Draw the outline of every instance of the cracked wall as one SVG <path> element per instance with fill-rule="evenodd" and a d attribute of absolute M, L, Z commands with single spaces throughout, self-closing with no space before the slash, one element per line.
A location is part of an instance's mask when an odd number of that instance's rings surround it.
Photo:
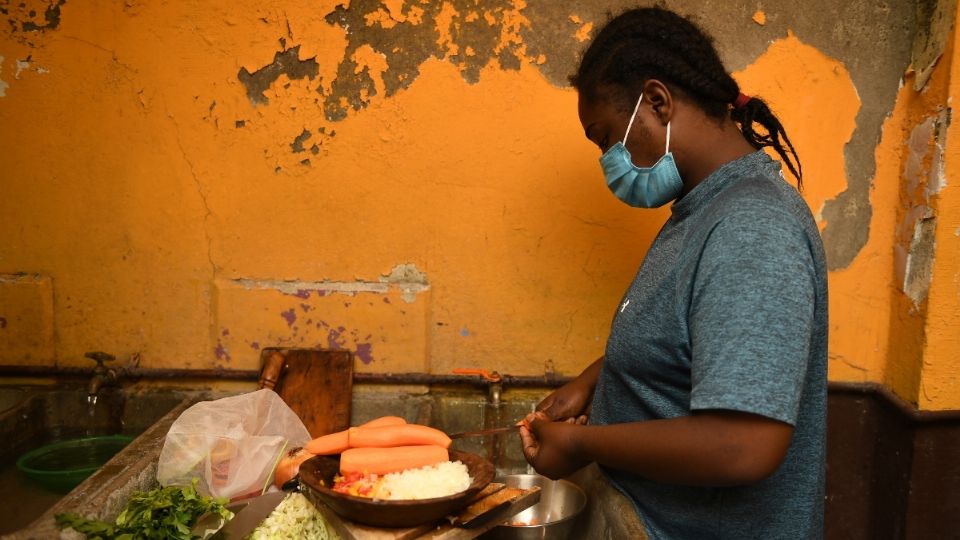
<path fill-rule="evenodd" d="M 84 351 L 140 352 L 145 366 L 254 368 L 264 346 L 344 346 L 358 351 L 361 371 L 447 370 L 465 365 L 533 375 L 551 361 L 559 373 L 573 374 L 602 351 L 612 309 L 668 211 L 636 212 L 619 204 L 604 188 L 595 150 L 583 137 L 576 116 L 576 95 L 566 86 L 579 52 L 609 13 L 629 4 L 621 0 L 561 3 L 544 0 L 327 0 L 309 4 L 240 1 L 228 9 L 190 1 L 162 4 L 144 1 L 67 3 L 62 0 L 0 1 L 0 166 L 6 197 L 0 198 L 0 274 L 37 273 L 51 279 L 52 347 L 23 358 L 78 365 Z M 709 30 L 745 92 L 765 97 L 784 121 L 805 165 L 805 197 L 821 224 L 831 269 L 831 378 L 847 380 L 920 380 L 916 368 L 901 376 L 888 363 L 892 340 L 912 324 L 897 297 L 935 300 L 944 223 L 925 221 L 900 207 L 925 191 L 902 188 L 909 132 L 935 111 L 947 85 L 943 66 L 955 2 L 811 2 L 801 6 L 785 0 L 732 6 L 719 0 L 671 0 L 665 4 L 696 17 Z M 946 179 L 924 164 L 919 178 Z M 413 272 L 391 278 L 397 267 Z"/>

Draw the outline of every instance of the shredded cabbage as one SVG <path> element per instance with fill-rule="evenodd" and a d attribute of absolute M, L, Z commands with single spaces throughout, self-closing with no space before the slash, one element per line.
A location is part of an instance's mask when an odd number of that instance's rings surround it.
<path fill-rule="evenodd" d="M 340 540 L 335 531 L 330 530 L 319 511 L 300 493 L 290 493 L 273 511 L 251 534 L 247 540 Z"/>

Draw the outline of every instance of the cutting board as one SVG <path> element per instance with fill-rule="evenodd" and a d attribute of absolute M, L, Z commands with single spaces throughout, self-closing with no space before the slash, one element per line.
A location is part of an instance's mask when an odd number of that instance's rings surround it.
<path fill-rule="evenodd" d="M 467 540 L 475 538 L 504 522 L 516 514 L 540 501 L 540 487 L 525 489 L 507 487 L 500 483 L 491 483 L 482 491 L 466 509 L 442 522 L 401 529 L 391 529 L 370 527 L 355 523 L 341 518 L 322 503 L 316 506 L 332 529 L 336 531 L 342 540 Z"/>
<path fill-rule="evenodd" d="M 264 374 L 270 372 L 268 384 L 300 418 L 313 438 L 349 428 L 352 394 L 353 354 L 349 350 L 299 349 L 287 349 L 267 348 L 261 352 L 261 386 L 264 386 Z M 278 353 L 283 361 L 277 358 Z"/>

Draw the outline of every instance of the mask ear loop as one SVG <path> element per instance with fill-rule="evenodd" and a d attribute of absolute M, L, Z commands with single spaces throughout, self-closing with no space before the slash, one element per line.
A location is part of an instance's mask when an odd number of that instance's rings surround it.
<path fill-rule="evenodd" d="M 623 139 L 621 142 L 621 144 L 625 145 L 627 138 L 633 123 L 636 117 L 637 112 L 642 101 L 643 93 L 641 93 L 637 102 L 634 110 L 629 122 Z"/>
<path fill-rule="evenodd" d="M 669 120 L 666 129 L 666 142 L 665 155 L 669 153 L 669 149 L 671 130 L 671 123 Z"/>

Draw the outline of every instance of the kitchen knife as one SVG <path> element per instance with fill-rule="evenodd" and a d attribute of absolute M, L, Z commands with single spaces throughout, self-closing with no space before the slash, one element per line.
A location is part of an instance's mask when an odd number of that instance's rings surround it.
<path fill-rule="evenodd" d="M 472 431 L 467 431 L 448 435 L 452 439 L 481 436 L 494 435 L 506 433 L 519 429 L 520 425 L 513 425 L 511 426 L 503 427 Z"/>
<path fill-rule="evenodd" d="M 211 540 L 242 540 L 251 534 L 273 511 L 284 499 L 288 494 L 287 492 L 279 491 L 268 493 L 263 495 L 229 504 L 228 508 L 235 513 L 235 517 L 228 522 L 213 536 Z"/>

